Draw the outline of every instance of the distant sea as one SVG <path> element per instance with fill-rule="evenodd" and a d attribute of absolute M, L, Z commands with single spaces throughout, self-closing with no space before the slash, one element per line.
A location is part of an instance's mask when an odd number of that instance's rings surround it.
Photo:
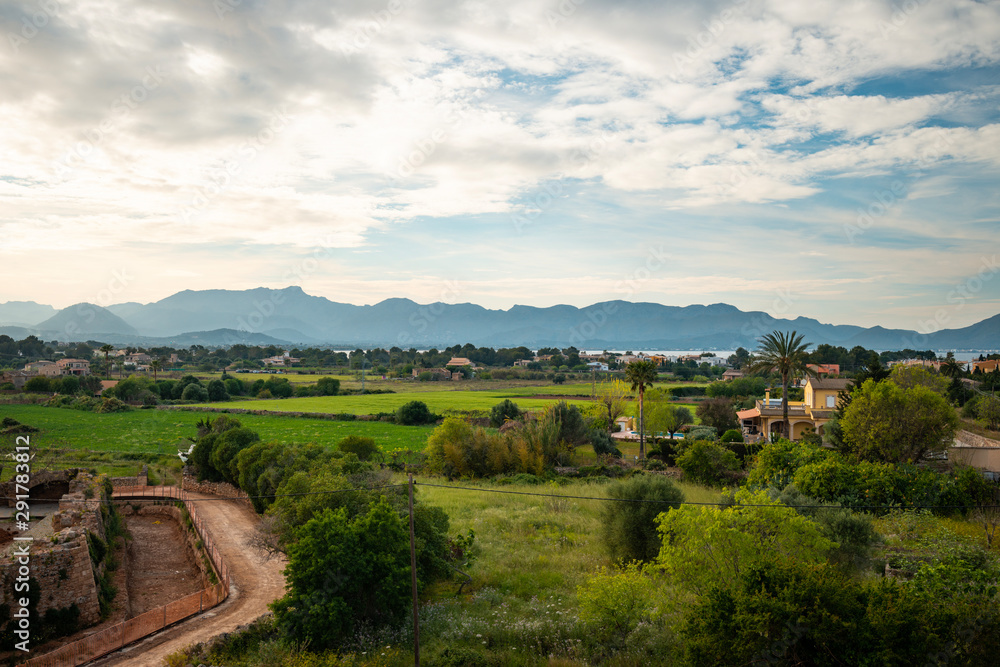
<path fill-rule="evenodd" d="M 684 356 L 709 352 L 718 357 L 725 359 L 734 354 L 736 350 L 710 350 L 706 349 L 684 350 L 654 350 L 635 348 L 631 352 L 642 352 L 650 355 L 673 356 Z M 955 351 L 955 359 L 960 362 L 966 362 L 978 359 L 980 355 L 986 356 L 1000 352 L 1000 350 L 976 350 L 972 351 Z M 588 354 L 601 354 L 605 350 L 583 350 L 582 352 Z M 621 349 L 608 350 L 609 353 L 622 354 L 629 350 Z M 350 354 L 354 350 L 334 350 Z M 946 351 L 938 350 L 938 355 L 943 357 Z M 424 348 L 417 352 L 427 352 Z"/>
<path fill-rule="evenodd" d="M 646 350 L 637 348 L 632 352 L 641 352 L 652 355 L 675 356 L 683 356 L 708 352 L 712 353 L 716 356 L 725 359 L 734 354 L 736 350 Z M 985 356 L 992 354 L 996 354 L 998 350 L 976 350 L 974 351 L 955 351 L 955 360 L 961 362 L 966 362 L 978 359 L 980 355 Z M 605 350 L 587 350 L 586 354 L 601 354 Z M 622 354 L 627 350 L 607 350 L 611 353 Z M 943 357 L 946 351 L 938 350 L 938 355 Z"/>

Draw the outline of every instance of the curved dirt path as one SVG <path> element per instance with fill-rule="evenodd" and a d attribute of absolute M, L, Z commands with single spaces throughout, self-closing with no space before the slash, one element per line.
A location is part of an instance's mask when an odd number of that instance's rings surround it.
<path fill-rule="evenodd" d="M 249 546 L 248 541 L 259 519 L 255 513 L 241 502 L 223 500 L 213 495 L 188 492 L 190 499 L 205 499 L 209 501 L 197 503 L 197 509 L 229 568 L 231 584 L 229 598 L 218 606 L 91 663 L 98 666 L 127 665 L 131 667 L 162 667 L 166 656 L 195 643 L 202 642 L 254 620 L 269 611 L 266 605 L 284 594 L 284 558 L 267 559 L 258 551 Z"/>

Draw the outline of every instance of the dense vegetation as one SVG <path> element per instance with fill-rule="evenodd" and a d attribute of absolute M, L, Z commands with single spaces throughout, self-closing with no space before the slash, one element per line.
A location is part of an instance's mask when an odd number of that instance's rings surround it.
<path fill-rule="evenodd" d="M 417 472 L 417 544 L 422 656 L 429 665 L 543 665 L 544 664 L 990 664 L 999 634 L 996 487 L 976 471 L 928 461 L 958 428 L 955 407 L 987 428 L 998 425 L 996 398 L 975 392 L 958 378 L 922 370 L 887 371 L 879 358 L 849 351 L 857 384 L 843 396 L 825 448 L 815 434 L 801 442 L 743 443 L 733 412 L 768 387 L 769 379 L 756 377 L 692 388 L 708 395 L 695 405 L 677 405 L 675 388 L 659 384 L 644 390 L 647 461 L 635 461 L 636 447 L 610 438 L 617 418 L 637 411 L 628 385 L 606 381 L 593 387 L 595 400 L 527 398 L 528 393 L 432 391 L 358 396 L 355 383 L 290 383 L 288 376 L 153 379 L 139 375 L 91 405 L 101 412 L 77 413 L 24 405 L 8 414 L 24 417 L 18 427 L 71 428 L 52 417 L 64 414 L 99 432 L 144 419 L 129 441 L 172 446 L 182 435 L 195 443 L 191 456 L 201 478 L 228 481 L 248 493 L 263 518 L 256 546 L 288 555 L 287 595 L 274 604 L 274 618 L 177 659 L 177 664 L 302 665 L 411 664 L 412 619 L 409 617 L 409 535 L 403 472 Z M 225 400 L 225 397 L 272 395 L 274 404 L 342 406 L 345 421 L 137 409 L 144 403 Z M 402 460 L 388 441 L 398 433 L 415 434 L 407 446 L 423 452 Z M 842 347 L 810 352 L 810 363 L 840 359 Z M 444 351 L 461 357 L 480 353 L 466 348 Z M 391 352 L 389 368 L 411 358 Z M 368 358 L 369 353 L 345 355 L 348 364 Z M 94 401 L 73 395 L 53 403 Z M 588 384 L 570 390 L 588 396 Z M 551 383 L 537 392 L 558 393 Z"/>

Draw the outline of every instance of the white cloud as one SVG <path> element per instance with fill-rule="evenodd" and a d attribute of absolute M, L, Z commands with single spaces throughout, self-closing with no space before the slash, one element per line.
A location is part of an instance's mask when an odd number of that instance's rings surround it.
<path fill-rule="evenodd" d="M 3 258 L 16 271 L 30 270 L 35 253 L 84 251 L 108 258 L 123 247 L 162 248 L 145 256 L 173 271 L 179 247 L 216 257 L 221 277 L 240 274 L 212 246 L 254 248 L 286 258 L 321 243 L 346 250 L 382 243 L 380 235 L 464 216 L 502 216 L 527 210 L 560 217 L 563 228 L 601 226 L 638 244 L 649 237 L 649 219 L 683 213 L 725 230 L 741 220 L 766 234 L 797 216 L 808 229 L 856 218 L 856 200 L 868 197 L 837 184 L 853 179 L 906 179 L 906 202 L 978 202 L 962 220 L 996 219 L 995 201 L 970 196 L 958 169 L 996 170 L 1000 161 L 997 87 L 970 74 L 1000 62 L 1000 6 L 964 0 L 907 3 L 758 1 L 655 4 L 589 0 L 583 3 L 404 2 L 398 13 L 376 0 L 337 6 L 307 1 L 290 8 L 244 2 L 220 19 L 210 4 L 75 3 L 16 51 L 0 50 L 0 76 L 6 82 L 0 129 L 0 224 Z M 595 288 L 573 276 L 545 287 L 534 264 L 511 256 L 509 271 L 526 275 L 524 284 L 497 282 L 476 286 L 486 298 L 510 288 L 554 297 Z M 882 231 L 908 229 L 927 239 L 972 240 L 979 231 L 898 208 L 880 222 Z M 845 269 L 869 253 L 885 258 L 874 231 L 856 247 L 788 250 Z M 561 181 L 589 202 L 525 203 L 543 185 Z M 740 294 L 742 285 L 702 270 L 692 276 Z M 0 17 L 4 33 L 21 25 L 17 8 Z M 969 75 L 970 84 L 941 84 L 937 74 Z M 702 230 L 683 224 L 672 231 L 688 243 Z M 163 76 L 154 86 L 143 84 L 151 68 Z M 315 275 L 309 279 L 333 286 L 339 277 Z M 871 91 L 883 78 L 897 89 Z M 213 273 L 198 269 L 197 280 L 211 282 Z M 568 252 L 581 252 L 581 241 L 567 241 Z M 404 277 L 390 288 L 406 290 Z"/>

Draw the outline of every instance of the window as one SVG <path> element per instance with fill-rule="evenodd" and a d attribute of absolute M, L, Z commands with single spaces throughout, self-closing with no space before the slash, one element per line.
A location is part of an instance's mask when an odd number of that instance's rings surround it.
<path fill-rule="evenodd" d="M 831 395 L 826 397 L 826 407 L 829 408 L 833 408 L 835 407 L 835 403 L 836 397 Z"/>

